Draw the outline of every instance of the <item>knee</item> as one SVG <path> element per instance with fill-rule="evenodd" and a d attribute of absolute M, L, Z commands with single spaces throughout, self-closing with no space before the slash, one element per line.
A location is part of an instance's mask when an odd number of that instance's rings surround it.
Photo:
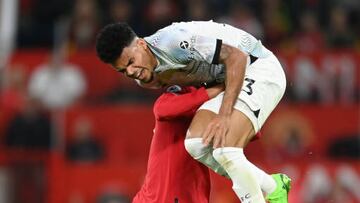
<path fill-rule="evenodd" d="M 225 148 L 218 148 L 212 151 L 214 152 L 212 153 L 214 158 L 219 164 L 223 166 L 230 165 L 235 161 L 237 162 L 242 161 L 247 159 L 243 153 L 243 149 L 241 148 L 227 147 L 223 147 Z"/>
<path fill-rule="evenodd" d="M 205 146 L 202 142 L 202 138 L 187 138 L 189 139 L 185 139 L 184 144 L 186 150 L 194 159 L 198 160 L 200 159 L 209 153 L 210 153 L 210 148 L 209 146 Z"/>

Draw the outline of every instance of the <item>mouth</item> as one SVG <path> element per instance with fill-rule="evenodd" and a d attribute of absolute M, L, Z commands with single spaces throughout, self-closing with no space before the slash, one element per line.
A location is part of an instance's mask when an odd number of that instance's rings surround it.
<path fill-rule="evenodd" d="M 136 76 L 137 79 L 142 80 L 144 77 L 144 70 L 143 69 L 139 71 Z"/>

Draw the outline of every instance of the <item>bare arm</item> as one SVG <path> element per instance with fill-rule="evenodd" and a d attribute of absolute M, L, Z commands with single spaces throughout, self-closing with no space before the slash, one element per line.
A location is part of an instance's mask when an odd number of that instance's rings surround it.
<path fill-rule="evenodd" d="M 154 105 L 154 111 L 156 119 L 161 120 L 169 120 L 174 119 L 180 117 L 192 117 L 195 113 L 199 106 L 209 99 L 213 98 L 224 90 L 224 85 L 217 85 L 206 89 L 204 88 L 197 89 L 193 87 L 187 87 L 187 93 L 179 94 L 169 93 L 165 93 L 160 96 Z"/>
<path fill-rule="evenodd" d="M 216 148 L 221 146 L 222 148 L 225 144 L 225 138 L 230 126 L 230 121 L 231 115 L 233 111 L 233 107 L 236 101 L 241 90 L 244 78 L 246 65 L 247 61 L 247 55 L 238 49 L 234 47 L 227 45 L 222 45 L 220 53 L 220 62 L 225 64 L 226 70 L 225 87 L 225 91 L 221 106 L 218 115 L 216 115 L 208 125 L 203 135 L 203 140 L 204 144 L 209 145 L 213 140 L 213 147 Z"/>
<path fill-rule="evenodd" d="M 220 55 L 220 62 L 225 64 L 226 70 L 225 88 L 225 92 L 219 113 L 220 116 L 230 116 L 233 110 L 233 107 L 242 87 L 244 78 L 246 65 L 247 61 L 247 54 L 236 48 L 228 45 L 223 44 L 221 48 Z"/>
<path fill-rule="evenodd" d="M 195 113 L 197 108 L 203 103 L 209 99 L 209 96 L 204 88 L 197 89 L 193 87 L 182 88 L 187 92 L 183 93 L 178 93 L 180 94 L 170 92 L 164 93 L 158 98 L 154 105 L 154 113 L 157 120 L 170 120 L 175 119 L 181 117 L 191 117 Z"/>

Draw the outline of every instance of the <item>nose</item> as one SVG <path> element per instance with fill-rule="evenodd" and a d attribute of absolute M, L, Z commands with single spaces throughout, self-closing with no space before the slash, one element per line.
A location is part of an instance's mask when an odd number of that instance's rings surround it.
<path fill-rule="evenodd" d="M 136 68 L 135 68 L 132 66 L 128 66 L 126 69 L 126 76 L 131 77 L 133 77 L 136 72 Z"/>

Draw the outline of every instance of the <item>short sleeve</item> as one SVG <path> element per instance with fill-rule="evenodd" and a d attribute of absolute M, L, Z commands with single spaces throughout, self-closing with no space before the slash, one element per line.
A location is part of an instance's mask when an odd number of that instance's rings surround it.
<path fill-rule="evenodd" d="M 167 28 L 162 30 L 152 36 L 153 40 L 150 41 L 150 44 L 166 52 L 172 56 L 176 60 L 180 63 L 186 63 L 193 60 L 201 61 L 205 61 L 211 64 L 218 64 L 222 40 L 201 35 L 192 33 L 190 29 L 187 29 L 183 27 L 171 26 Z M 152 41 L 156 43 L 152 43 Z"/>

